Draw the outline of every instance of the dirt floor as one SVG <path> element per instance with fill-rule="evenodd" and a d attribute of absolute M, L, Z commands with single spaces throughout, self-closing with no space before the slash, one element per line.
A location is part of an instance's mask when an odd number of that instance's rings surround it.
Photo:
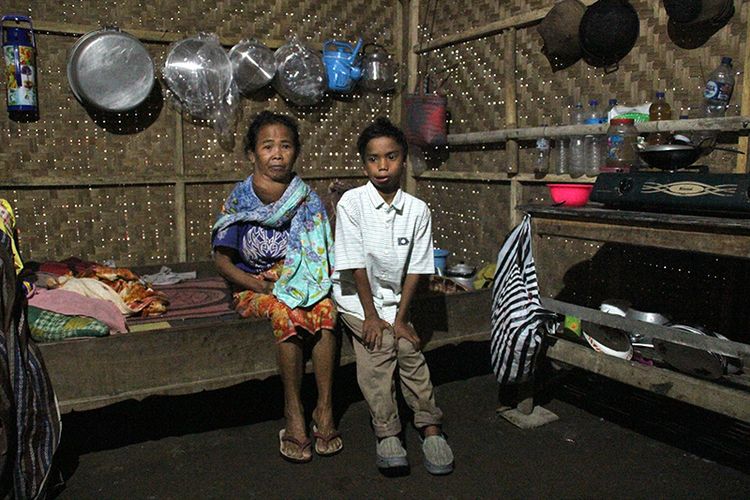
<path fill-rule="evenodd" d="M 433 477 L 424 470 L 418 435 L 410 425 L 404 432 L 412 470 L 406 477 L 384 478 L 374 466 L 374 444 L 366 406 L 357 388 L 353 366 L 342 367 L 337 374 L 337 413 L 346 449 L 334 458 L 315 458 L 310 464 L 296 465 L 284 462 L 278 455 L 277 431 L 282 427 L 281 387 L 278 378 L 191 396 L 153 398 L 142 402 L 127 402 L 96 411 L 65 415 L 59 465 L 67 484 L 58 494 L 59 499 L 242 498 L 503 498 L 748 498 L 750 490 L 750 426 L 577 371 L 557 375 L 544 397 L 544 406 L 559 415 L 560 420 L 535 430 L 520 430 L 496 415 L 497 384 L 489 373 L 488 344 L 475 343 L 428 352 L 439 403 L 446 415 L 446 429 L 456 457 L 456 469 L 451 476 Z M 314 381 L 307 376 L 304 388 L 314 402 Z"/>

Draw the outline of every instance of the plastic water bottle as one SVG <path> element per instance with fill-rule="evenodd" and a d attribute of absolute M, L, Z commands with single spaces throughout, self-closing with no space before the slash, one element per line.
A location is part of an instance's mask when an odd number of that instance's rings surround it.
<path fill-rule="evenodd" d="M 534 173 L 544 174 L 548 173 L 550 164 L 549 160 L 550 146 L 550 142 L 548 138 L 544 137 L 541 137 L 536 140 L 536 155 L 534 161 Z"/>
<path fill-rule="evenodd" d="M 618 103 L 617 99 L 612 98 L 614 99 L 609 99 L 608 105 L 607 109 L 602 118 L 603 118 L 602 123 L 607 123 L 614 117 L 610 116 L 612 113 L 612 111 L 617 104 Z"/>
<path fill-rule="evenodd" d="M 723 57 L 719 66 L 709 75 L 704 92 L 704 101 L 705 117 L 722 117 L 725 113 L 733 92 L 735 81 L 732 66 L 732 59 L 728 57 Z"/>
<path fill-rule="evenodd" d="M 603 141 L 600 134 L 587 134 L 584 138 L 584 171 L 587 176 L 594 176 L 598 175 L 600 167 L 604 162 Z M 584 124 L 589 125 L 598 125 L 602 123 L 602 117 L 598 108 L 598 100 L 592 99 L 589 103 L 590 107 L 585 117 Z"/>
<path fill-rule="evenodd" d="M 569 174 L 573 177 L 581 177 L 585 172 L 584 143 L 584 136 L 579 135 L 570 137 L 569 153 Z M 571 114 L 571 124 L 578 125 L 584 123 L 584 112 L 582 103 L 577 103 Z"/>

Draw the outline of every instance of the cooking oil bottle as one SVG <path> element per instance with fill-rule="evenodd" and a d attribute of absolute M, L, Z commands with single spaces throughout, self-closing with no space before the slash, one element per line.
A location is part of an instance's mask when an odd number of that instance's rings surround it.
<path fill-rule="evenodd" d="M 657 91 L 655 100 L 651 105 L 649 109 L 649 121 L 671 120 L 672 113 L 670 104 L 665 100 L 665 92 Z M 667 131 L 651 132 L 647 138 L 647 143 L 651 145 L 669 144 L 670 140 L 670 133 Z"/>

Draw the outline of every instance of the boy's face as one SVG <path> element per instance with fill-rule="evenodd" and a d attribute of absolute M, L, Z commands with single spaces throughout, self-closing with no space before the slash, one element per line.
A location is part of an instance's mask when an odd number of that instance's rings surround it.
<path fill-rule="evenodd" d="M 364 168 L 365 173 L 374 186 L 382 193 L 387 195 L 396 193 L 400 186 L 401 178 L 404 168 L 405 159 L 401 146 L 393 138 L 384 136 L 371 139 L 366 146 Z"/>

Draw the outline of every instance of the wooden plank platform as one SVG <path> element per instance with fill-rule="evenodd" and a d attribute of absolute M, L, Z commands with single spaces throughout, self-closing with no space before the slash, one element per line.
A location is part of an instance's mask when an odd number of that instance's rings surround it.
<path fill-rule="evenodd" d="M 176 327 L 97 338 L 70 340 L 39 345 L 63 412 L 90 410 L 128 399 L 140 400 L 149 396 L 185 394 L 227 387 L 250 380 L 267 378 L 277 373 L 274 340 L 268 320 L 232 319 L 186 320 Z M 415 299 L 411 318 L 425 341 L 425 351 L 463 342 L 488 339 L 490 290 L 449 295 L 429 295 Z M 348 339 L 342 342 L 341 363 L 346 364 L 355 361 Z"/>

